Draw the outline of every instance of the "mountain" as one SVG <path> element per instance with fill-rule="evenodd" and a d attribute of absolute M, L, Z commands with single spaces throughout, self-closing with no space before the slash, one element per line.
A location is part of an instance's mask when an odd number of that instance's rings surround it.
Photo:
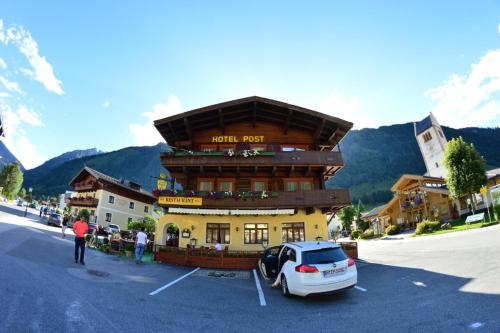
<path fill-rule="evenodd" d="M 85 150 L 76 150 L 65 153 L 49 160 L 44 163 L 37 168 L 42 168 L 47 169 L 54 168 L 62 164 L 67 161 L 80 158 L 88 157 L 104 153 L 94 148 Z"/>
<path fill-rule="evenodd" d="M 25 169 L 21 162 L 14 156 L 1 140 L 0 141 L 0 170 L 7 164 L 14 163 L 12 162 L 17 162 L 20 166 L 21 170 L 24 171 Z"/>
<path fill-rule="evenodd" d="M 402 174 L 424 174 L 426 170 L 415 136 L 412 122 L 398 125 L 384 126 L 374 129 L 351 130 L 341 143 L 341 148 L 345 166 L 340 172 L 327 183 L 327 187 L 331 188 L 340 187 L 349 188 L 352 202 L 357 203 L 359 199 L 368 208 L 385 203 L 393 197 L 390 189 Z M 486 160 L 488 169 L 500 166 L 500 128 L 472 128 L 454 129 L 442 126 L 445 135 L 448 140 L 461 136 L 468 142 L 472 142 Z"/>
<path fill-rule="evenodd" d="M 150 176 L 157 177 L 160 172 L 165 172 L 165 170 L 160 164 L 160 153 L 167 148 L 167 144 L 158 144 L 154 146 L 136 147 L 129 147 L 107 153 L 102 153 L 95 155 L 81 157 L 56 163 L 49 161 L 34 169 L 27 170 L 24 175 L 24 187 L 33 187 L 33 195 L 55 195 L 71 189 L 68 184 L 71 180 L 84 166 L 88 166 L 115 178 L 120 179 L 120 178 L 130 180 L 140 184 L 147 190 L 151 190 L 156 183 L 155 179 Z"/>

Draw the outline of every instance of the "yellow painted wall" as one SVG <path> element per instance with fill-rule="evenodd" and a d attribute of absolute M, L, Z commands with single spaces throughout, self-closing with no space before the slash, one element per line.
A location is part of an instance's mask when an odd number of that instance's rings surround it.
<path fill-rule="evenodd" d="M 176 224 L 179 228 L 180 232 L 186 228 L 191 230 L 191 234 L 190 238 L 182 238 L 180 234 L 179 247 L 186 247 L 192 237 L 197 239 L 197 246 L 209 246 L 213 244 L 206 244 L 206 227 L 207 223 L 230 223 L 230 239 L 229 250 L 261 251 L 263 248 L 261 244 L 244 244 L 244 224 L 249 223 L 268 223 L 269 242 L 268 246 L 272 246 L 281 244 L 282 223 L 304 222 L 305 234 L 306 241 L 314 241 L 318 236 L 327 241 L 328 235 L 327 225 L 324 214 L 317 210 L 314 214 L 306 215 L 304 211 L 300 210 L 297 214 L 293 215 L 263 216 L 212 216 L 169 214 L 162 217 L 157 224 L 155 239 L 157 245 L 165 245 L 165 230 L 170 223 Z"/>

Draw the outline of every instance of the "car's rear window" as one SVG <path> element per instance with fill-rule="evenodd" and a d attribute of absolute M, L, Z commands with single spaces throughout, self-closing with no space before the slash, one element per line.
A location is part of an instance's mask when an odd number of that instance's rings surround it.
<path fill-rule="evenodd" d="M 324 264 L 336 262 L 348 259 L 344 252 L 341 248 L 324 248 L 322 249 L 306 251 L 302 252 L 302 264 Z"/>

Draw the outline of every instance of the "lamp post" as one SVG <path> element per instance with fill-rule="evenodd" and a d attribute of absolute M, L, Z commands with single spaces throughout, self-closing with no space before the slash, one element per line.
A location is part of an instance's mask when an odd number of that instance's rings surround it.
<path fill-rule="evenodd" d="M 29 191 L 29 203 L 31 203 L 31 197 L 32 189 L 30 186 Z M 28 202 L 27 204 L 26 202 L 25 212 L 24 217 L 28 216 L 27 215 Z"/>

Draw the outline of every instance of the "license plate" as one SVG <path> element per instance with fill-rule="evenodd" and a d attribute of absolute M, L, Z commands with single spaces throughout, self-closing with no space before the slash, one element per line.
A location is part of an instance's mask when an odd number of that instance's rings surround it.
<path fill-rule="evenodd" d="M 326 277 L 330 277 L 334 275 L 339 275 L 345 273 L 346 269 L 345 267 L 343 268 L 339 268 L 331 270 L 323 271 L 323 276 Z"/>

